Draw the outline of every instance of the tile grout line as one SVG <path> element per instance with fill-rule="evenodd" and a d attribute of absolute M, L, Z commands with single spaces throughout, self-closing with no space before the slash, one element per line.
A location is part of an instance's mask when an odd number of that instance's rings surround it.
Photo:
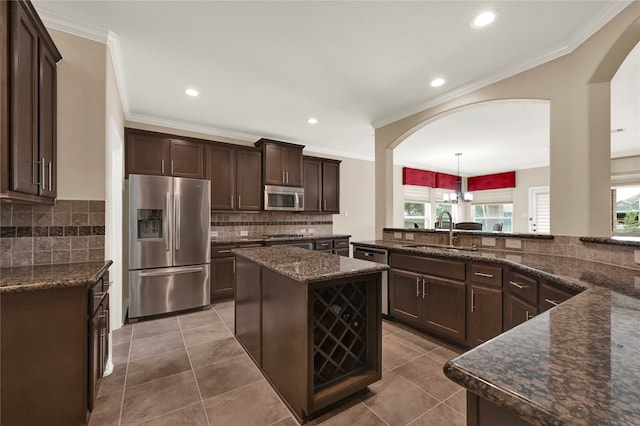
<path fill-rule="evenodd" d="M 207 425 L 211 425 L 208 414 L 205 407 L 204 402 L 200 388 L 191 359 L 184 335 L 181 322 L 178 317 L 177 319 L 178 323 L 180 332 L 188 359 L 191 370 L 198 393 L 200 399 L 200 403 L 204 412 L 206 421 L 207 421 Z"/>
<path fill-rule="evenodd" d="M 464 416 L 466 420 L 466 413 L 463 413 L 459 411 L 447 403 L 447 402 L 460 392 L 464 392 L 464 388 L 463 388 L 453 394 L 444 400 L 443 403 L 456 412 L 457 412 Z"/>

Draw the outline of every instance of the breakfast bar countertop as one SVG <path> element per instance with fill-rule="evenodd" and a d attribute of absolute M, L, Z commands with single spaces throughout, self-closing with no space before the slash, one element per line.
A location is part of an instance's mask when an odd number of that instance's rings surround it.
<path fill-rule="evenodd" d="M 92 283 L 103 274 L 103 272 L 111 266 L 112 260 L 101 261 L 60 264 L 53 264 L 11 267 L 0 268 L 0 294 L 6 293 L 28 291 L 42 290 L 54 288 L 85 286 Z"/>
<path fill-rule="evenodd" d="M 388 269 L 387 265 L 341 256 L 294 247 L 275 246 L 275 247 L 240 248 L 231 250 L 235 255 L 247 258 L 258 264 L 302 283 L 316 282 L 357 275 L 380 272 Z"/>
<path fill-rule="evenodd" d="M 499 406 L 514 410 L 519 416 L 535 424 L 554 425 L 589 425 L 593 424 L 628 425 L 640 425 L 640 364 L 637 359 L 640 352 L 640 300 L 604 288 L 596 287 L 579 294 L 558 306 L 447 362 L 443 370 L 449 378 L 483 398 Z"/>

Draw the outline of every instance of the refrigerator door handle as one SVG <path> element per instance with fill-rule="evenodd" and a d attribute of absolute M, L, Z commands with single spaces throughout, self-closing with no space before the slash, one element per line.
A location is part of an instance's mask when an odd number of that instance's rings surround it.
<path fill-rule="evenodd" d="M 180 194 L 175 193 L 175 250 L 180 250 L 181 245 L 180 242 L 181 238 L 180 233 L 181 227 L 180 223 L 181 219 L 180 210 Z"/>
<path fill-rule="evenodd" d="M 163 227 L 165 247 L 165 251 L 170 251 L 169 242 L 170 224 L 170 220 L 169 216 L 171 205 L 171 194 L 167 191 L 165 202 L 165 214 L 166 216 L 163 221 Z"/>
<path fill-rule="evenodd" d="M 146 272 L 142 272 L 137 275 L 143 277 L 147 277 L 166 276 L 179 274 L 198 273 L 203 271 L 205 267 L 193 267 L 189 268 L 166 268 L 160 271 Z"/>

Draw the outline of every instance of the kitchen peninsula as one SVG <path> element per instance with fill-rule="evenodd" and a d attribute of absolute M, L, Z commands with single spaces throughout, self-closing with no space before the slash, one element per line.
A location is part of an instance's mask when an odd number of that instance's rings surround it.
<path fill-rule="evenodd" d="M 260 247 L 231 250 L 236 256 L 235 335 L 256 364 L 299 421 L 304 422 L 335 403 L 357 393 L 381 378 L 381 277 L 386 265 L 292 247 Z"/>

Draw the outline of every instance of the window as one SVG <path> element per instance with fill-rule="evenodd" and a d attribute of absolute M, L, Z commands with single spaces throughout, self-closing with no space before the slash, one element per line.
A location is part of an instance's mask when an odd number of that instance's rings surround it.
<path fill-rule="evenodd" d="M 501 231 L 509 233 L 512 232 L 513 226 L 512 222 L 513 216 L 513 204 L 509 203 L 504 203 L 500 204 L 474 204 L 472 210 L 473 222 L 478 222 L 483 224 L 483 231 L 492 231 L 495 224 L 502 224 L 502 228 Z"/>
<path fill-rule="evenodd" d="M 429 222 L 430 203 L 415 201 L 404 201 L 404 228 L 428 228 L 430 221 Z"/>
<path fill-rule="evenodd" d="M 457 209 L 455 205 L 451 204 L 440 203 L 436 205 L 436 216 L 434 220 L 434 229 L 440 214 L 444 211 L 448 211 L 452 216 L 452 220 L 455 225 L 457 214 Z M 448 216 L 444 216 L 443 219 L 443 226 L 448 227 L 448 225 L 444 225 L 449 222 Z"/>
<path fill-rule="evenodd" d="M 640 224 L 639 220 L 640 206 L 640 186 L 626 186 L 613 188 L 612 194 L 615 216 L 613 234 L 640 235 Z"/>

